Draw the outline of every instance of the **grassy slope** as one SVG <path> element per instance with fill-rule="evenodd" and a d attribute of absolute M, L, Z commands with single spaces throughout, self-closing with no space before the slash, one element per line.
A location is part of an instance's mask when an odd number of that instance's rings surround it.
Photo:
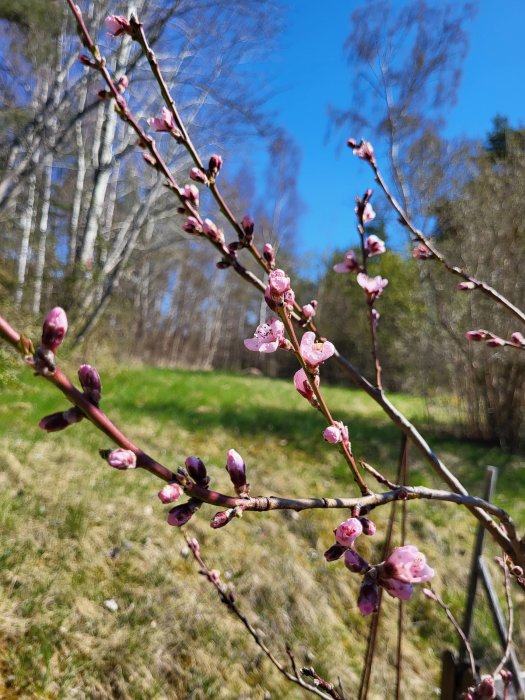
<path fill-rule="evenodd" d="M 1 589 L 0 624 L 0 697 L 31 698 L 303 698 L 303 692 L 283 681 L 235 621 L 230 618 L 184 552 L 181 534 L 166 525 L 156 482 L 148 473 L 111 471 L 97 456 L 97 449 L 111 445 L 86 422 L 59 434 L 45 435 L 36 427 L 40 416 L 63 407 L 62 398 L 45 382 L 17 372 L 2 388 L 0 454 Z M 205 460 L 215 489 L 229 491 L 224 465 L 226 450 L 233 446 L 245 457 L 253 494 L 314 495 L 350 495 L 356 492 L 337 450 L 322 441 L 320 418 L 287 382 L 222 374 L 140 368 L 104 377 L 104 409 L 136 442 L 174 468 L 192 453 Z M 319 673 L 341 679 L 351 698 L 358 676 L 368 622 L 359 616 L 355 603 L 360 578 L 347 572 L 341 562 L 326 564 L 321 554 L 333 542 L 332 530 L 345 516 L 343 512 L 250 514 L 217 532 L 207 526 L 214 510 L 206 505 L 187 528 L 200 539 L 205 557 L 234 585 L 238 600 L 282 659 L 284 642 L 290 640 L 300 664 L 313 663 Z M 459 507 L 411 503 L 408 541 L 421 546 L 438 572 L 434 585 L 457 611 L 461 610 L 474 530 L 472 519 Z M 446 644 L 457 644 L 441 614 L 419 593 L 409 605 L 405 646 L 407 697 L 426 697 L 439 680 L 439 656 Z M 358 392 L 333 388 L 326 391 L 335 415 L 349 423 L 355 453 L 394 476 L 400 436 L 371 401 Z M 435 438 L 432 445 L 473 491 L 479 493 L 486 463 L 499 465 L 498 500 L 525 526 L 525 511 L 516 497 L 525 483 L 524 461 L 474 444 Z M 390 697 L 396 606 L 390 598 L 385 602 L 379 661 L 373 671 L 374 698 Z M 479 605 L 476 633 L 477 650 L 489 663 L 493 650 L 486 608 Z M 424 402 L 400 395 L 395 402 L 418 424 L 426 419 Z M 379 534 L 359 544 L 372 561 L 380 546 L 386 512 L 375 514 Z M 411 483 L 438 484 L 414 452 Z M 117 600 L 120 610 L 111 613 L 102 605 L 108 597 Z M 524 643 L 524 631 L 517 633 L 518 645 Z M 119 552 L 113 559 L 108 553 L 117 546 Z"/>

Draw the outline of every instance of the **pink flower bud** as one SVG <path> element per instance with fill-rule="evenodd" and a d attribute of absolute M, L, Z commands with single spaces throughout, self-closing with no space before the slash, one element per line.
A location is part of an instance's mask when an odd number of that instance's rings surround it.
<path fill-rule="evenodd" d="M 107 460 L 110 466 L 117 469 L 122 470 L 132 469 L 136 467 L 136 456 L 133 451 L 121 448 L 118 448 L 108 453 Z"/>
<path fill-rule="evenodd" d="M 349 250 L 345 254 L 343 262 L 335 264 L 332 269 L 336 272 L 341 273 L 351 272 L 359 270 L 359 264 L 355 253 L 353 250 Z"/>
<path fill-rule="evenodd" d="M 99 373 L 95 368 L 87 364 L 84 364 L 79 367 L 78 374 L 79 380 L 85 395 L 92 404 L 98 407 L 101 397 L 102 388 Z"/>
<path fill-rule="evenodd" d="M 323 436 L 326 441 L 332 444 L 336 444 L 342 441 L 342 437 L 341 432 L 339 428 L 334 425 L 329 425 L 323 432 Z"/>
<path fill-rule="evenodd" d="M 248 242 L 253 239 L 254 231 L 254 221 L 252 217 L 246 214 L 241 221 L 241 226 L 243 230 L 245 238 Z"/>
<path fill-rule="evenodd" d="M 346 551 L 347 551 L 345 547 L 335 544 L 337 545 L 332 545 L 329 549 L 324 552 L 324 557 L 328 563 L 329 562 L 335 561 L 341 558 Z"/>
<path fill-rule="evenodd" d="M 339 525 L 334 532 L 335 534 L 336 541 L 339 545 L 351 548 L 354 544 L 355 540 L 362 534 L 363 528 L 361 523 L 358 518 L 353 517 L 348 519 Z"/>
<path fill-rule="evenodd" d="M 195 217 L 191 216 L 186 219 L 186 220 L 182 227 L 185 232 L 192 234 L 200 234 L 204 231 L 199 221 Z"/>
<path fill-rule="evenodd" d="M 334 345 L 328 341 L 316 341 L 315 333 L 309 331 L 303 334 L 300 346 L 300 353 L 304 360 L 310 367 L 315 368 L 333 355 L 335 351 Z"/>
<path fill-rule="evenodd" d="M 371 312 L 372 318 L 372 326 L 374 333 L 377 332 L 378 324 L 380 318 L 380 314 L 374 307 Z"/>
<path fill-rule="evenodd" d="M 96 65 L 92 59 L 88 56 L 84 54 L 80 54 L 77 56 L 77 60 L 83 65 L 89 67 L 94 68 L 97 66 Z"/>
<path fill-rule="evenodd" d="M 223 512 L 217 512 L 213 517 L 209 525 L 214 529 L 218 529 L 225 526 L 230 522 L 230 518 L 227 512 L 221 511 Z"/>
<path fill-rule="evenodd" d="M 182 489 L 179 484 L 175 483 L 171 483 L 166 485 L 159 491 L 158 496 L 162 503 L 166 504 L 174 502 L 179 499 L 182 493 Z"/>
<path fill-rule="evenodd" d="M 210 177 L 215 178 L 218 174 L 221 168 L 223 163 L 223 158 L 219 155 L 215 154 L 210 157 L 208 168 L 208 170 Z"/>
<path fill-rule="evenodd" d="M 168 108 L 164 106 L 161 111 L 161 117 L 153 117 L 148 119 L 148 124 L 157 132 L 177 132 L 173 114 Z"/>
<path fill-rule="evenodd" d="M 168 524 L 172 526 L 180 527 L 186 524 L 191 518 L 200 506 L 200 502 L 193 499 L 191 499 L 183 504 L 176 506 L 169 511 L 167 519 Z"/>
<path fill-rule="evenodd" d="M 290 311 L 293 310 L 294 305 L 295 301 L 295 294 L 293 290 L 289 289 L 284 293 L 283 298 L 283 303 L 288 307 Z"/>
<path fill-rule="evenodd" d="M 486 343 L 489 347 L 498 347 L 506 345 L 506 341 L 499 337 L 492 337 L 487 340 Z"/>
<path fill-rule="evenodd" d="M 525 347 L 525 337 L 519 332 L 514 332 L 510 337 L 511 342 L 515 344 L 520 346 Z"/>
<path fill-rule="evenodd" d="M 365 560 L 354 550 L 349 549 L 344 552 L 344 564 L 351 572 L 356 573 L 362 573 L 366 572 L 369 567 L 369 563 Z"/>
<path fill-rule="evenodd" d="M 365 203 L 361 202 L 354 209 L 357 216 L 359 220 L 363 225 L 375 219 L 376 215 L 375 211 L 373 210 L 372 205 L 368 202 Z"/>
<path fill-rule="evenodd" d="M 215 569 L 208 571 L 208 578 L 211 582 L 215 584 L 219 584 L 220 582 L 220 571 Z"/>
<path fill-rule="evenodd" d="M 55 432 L 60 431 L 75 423 L 80 422 L 84 417 L 83 413 L 76 407 L 72 407 L 66 411 L 51 414 L 42 418 L 39 423 L 39 427 L 47 432 Z"/>
<path fill-rule="evenodd" d="M 118 81 L 116 86 L 118 90 L 122 95 L 128 87 L 129 85 L 129 80 L 127 76 L 126 75 L 122 75 Z"/>
<path fill-rule="evenodd" d="M 386 251 L 386 247 L 384 242 L 380 238 L 375 235 L 370 235 L 372 236 L 367 237 L 365 243 L 365 247 L 367 251 L 369 256 L 379 255 Z"/>
<path fill-rule="evenodd" d="M 266 243 L 263 247 L 263 256 L 266 261 L 267 262 L 271 265 L 273 265 L 275 261 L 275 252 L 273 247 L 270 243 Z"/>
<path fill-rule="evenodd" d="M 379 591 L 376 583 L 372 578 L 365 576 L 361 585 L 358 598 L 358 606 L 360 613 L 364 616 L 370 615 L 378 610 L 379 600 Z"/>
<path fill-rule="evenodd" d="M 474 342 L 478 342 L 486 340 L 492 336 L 488 331 L 481 329 L 473 330 L 466 332 L 465 337 L 469 340 Z"/>
<path fill-rule="evenodd" d="M 213 221 L 208 218 L 206 218 L 203 223 L 202 227 L 203 233 L 213 240 L 224 242 L 224 236 L 222 232 L 217 227 Z"/>
<path fill-rule="evenodd" d="M 470 281 L 466 281 L 462 282 L 457 285 L 457 289 L 461 291 L 465 291 L 472 290 L 476 288 L 476 284 Z"/>
<path fill-rule="evenodd" d="M 200 458 L 192 456 L 188 456 L 185 461 L 185 466 L 190 476 L 197 484 L 202 485 L 208 483 L 208 478 L 206 468 L 204 462 Z"/>
<path fill-rule="evenodd" d="M 189 540 L 188 545 L 191 550 L 194 554 L 199 554 L 200 549 L 200 545 L 197 539 L 194 537 Z"/>
<path fill-rule="evenodd" d="M 245 464 L 242 458 L 236 450 L 230 449 L 227 454 L 227 458 L 226 469 L 235 488 L 238 489 L 246 485 L 246 473 Z"/>
<path fill-rule="evenodd" d="M 112 38 L 116 38 L 120 36 L 125 34 L 132 35 L 131 26 L 129 22 L 124 16 L 111 15 L 105 18 L 105 26 L 108 31 L 108 35 Z"/>
<path fill-rule="evenodd" d="M 198 208 L 199 204 L 199 190 L 194 184 L 188 184 L 183 187 L 182 194 L 183 198 L 187 200 L 197 208 Z"/>
<path fill-rule="evenodd" d="M 50 350 L 55 353 L 62 342 L 67 331 L 68 325 L 66 313 L 61 307 L 55 307 L 48 312 L 44 320 L 41 343 L 43 347 Z"/>
<path fill-rule="evenodd" d="M 318 304 L 316 300 L 312 300 L 310 303 L 303 306 L 302 309 L 303 314 L 306 320 L 309 320 L 315 315 Z"/>
<path fill-rule="evenodd" d="M 208 180 L 206 175 L 203 171 L 196 167 L 192 167 L 190 171 L 190 178 L 195 181 L 203 184 L 207 184 Z"/>
<path fill-rule="evenodd" d="M 353 149 L 353 154 L 360 158 L 365 160 L 371 163 L 371 164 L 375 164 L 375 160 L 374 151 L 372 144 L 364 140 L 359 143 L 353 139 L 348 139 L 347 143 L 349 147 Z"/>
<path fill-rule="evenodd" d="M 415 259 L 424 260 L 434 257 L 433 254 L 425 244 L 420 243 L 413 249 L 412 254 Z"/>
<path fill-rule="evenodd" d="M 358 517 L 361 523 L 363 528 L 363 534 L 369 536 L 374 535 L 376 531 L 376 527 L 375 523 L 371 520 L 365 517 Z"/>
<path fill-rule="evenodd" d="M 312 402 L 315 398 L 315 396 L 309 379 L 304 369 L 300 369 L 295 373 L 294 378 L 294 385 L 297 391 L 309 401 Z M 315 376 L 314 380 L 315 386 L 319 386 L 319 377 Z"/>

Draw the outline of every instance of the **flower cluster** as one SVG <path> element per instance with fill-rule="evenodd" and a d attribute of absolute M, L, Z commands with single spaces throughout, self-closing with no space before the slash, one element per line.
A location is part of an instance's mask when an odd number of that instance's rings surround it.
<path fill-rule="evenodd" d="M 336 543 L 324 553 L 327 561 L 335 561 L 343 556 L 345 565 L 351 572 L 363 575 L 363 579 L 358 596 L 358 607 L 362 615 L 368 615 L 378 610 L 380 586 L 391 596 L 403 600 L 409 599 L 414 593 L 413 585 L 430 580 L 434 575 L 434 570 L 427 564 L 425 555 L 412 545 L 408 545 L 395 548 L 383 563 L 371 566 L 355 549 L 355 543 L 360 534 L 371 535 L 375 534 L 375 524 L 366 517 L 352 517 L 339 525 L 334 531 Z"/>
<path fill-rule="evenodd" d="M 518 332 L 512 333 L 508 340 L 502 338 L 489 331 L 482 329 L 467 331 L 465 337 L 469 340 L 475 342 L 484 342 L 490 347 L 499 347 L 508 346 L 521 349 L 525 349 L 525 338 L 522 333 Z"/>

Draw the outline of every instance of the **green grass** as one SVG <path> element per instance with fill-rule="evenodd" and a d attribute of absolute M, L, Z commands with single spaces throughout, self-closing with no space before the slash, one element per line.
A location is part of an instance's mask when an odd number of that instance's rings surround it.
<path fill-rule="evenodd" d="M 8 698 L 227 698 L 303 698 L 304 693 L 282 679 L 243 630 L 217 600 L 213 589 L 197 572 L 178 531 L 165 524 L 165 509 L 155 496 L 160 486 L 148 472 L 118 472 L 105 465 L 97 451 L 112 445 L 86 421 L 61 433 L 46 435 L 36 427 L 41 416 L 65 407 L 65 400 L 47 383 L 0 360 L 1 402 L 0 411 L 0 587 L 0 696 Z M 182 465 L 186 455 L 198 455 L 205 461 L 215 490 L 231 492 L 224 465 L 226 451 L 233 446 L 244 456 L 254 495 L 320 496 L 355 495 L 352 479 L 337 450 L 321 440 L 322 420 L 287 382 L 237 375 L 135 367 L 103 373 L 103 409 L 132 439 L 172 469 Z M 358 679 L 368 624 L 356 611 L 359 577 L 348 573 L 340 562 L 326 564 L 321 554 L 333 541 L 332 530 L 347 514 L 331 512 L 248 514 L 217 532 L 208 528 L 215 509 L 205 505 L 186 528 L 200 540 L 204 556 L 235 589 L 238 601 L 278 657 L 285 662 L 284 644 L 290 641 L 299 664 L 311 665 L 334 681 L 340 677 L 351 698 Z M 525 511 L 520 498 L 525 482 L 524 461 L 495 449 L 446 437 L 451 418 L 442 412 L 431 420 L 424 400 L 397 395 L 394 402 L 419 426 L 427 427 L 433 448 L 475 493 L 480 493 L 486 464 L 499 466 L 497 499 L 525 529 Z M 475 524 L 462 508 L 415 502 L 410 504 L 409 541 L 420 546 L 438 571 L 434 585 L 461 617 Z M 439 682 L 439 657 L 445 645 L 456 645 L 455 635 L 440 612 L 419 593 L 407 606 L 405 697 L 428 697 Z M 377 406 L 360 392 L 326 387 L 326 395 L 335 416 L 348 423 L 355 454 L 394 477 L 401 437 Z M 373 669 L 373 698 L 385 698 L 385 687 L 393 680 L 396 604 L 385 599 L 379 659 Z M 492 662 L 497 651 L 484 605 L 480 605 L 475 645 L 482 661 Z M 374 512 L 379 534 L 359 544 L 364 555 L 376 561 L 388 512 Z M 440 484 L 413 450 L 410 463 L 411 483 Z M 111 597 L 119 603 L 118 612 L 109 612 L 103 602 Z M 525 643 L 524 632 L 517 626 L 516 646 Z M 516 613 L 523 618 L 523 599 L 517 595 Z M 497 553 L 488 542 L 487 557 Z"/>

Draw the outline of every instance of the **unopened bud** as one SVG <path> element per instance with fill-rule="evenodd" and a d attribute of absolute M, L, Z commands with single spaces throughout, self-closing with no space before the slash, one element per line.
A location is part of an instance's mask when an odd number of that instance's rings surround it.
<path fill-rule="evenodd" d="M 226 469 L 237 492 L 244 491 L 246 488 L 246 470 L 244 461 L 238 452 L 234 449 L 230 449 L 227 454 L 227 458 Z"/>
<path fill-rule="evenodd" d="M 210 526 L 214 529 L 220 528 L 226 525 L 230 522 L 231 519 L 226 511 L 222 511 L 215 514 L 210 522 Z"/>
<path fill-rule="evenodd" d="M 73 424 L 80 422 L 84 417 L 83 413 L 76 407 L 72 407 L 66 411 L 54 413 L 44 417 L 39 423 L 39 427 L 47 432 L 57 432 L 62 430 Z"/>
<path fill-rule="evenodd" d="M 200 507 L 201 506 L 201 502 L 195 499 L 191 499 L 183 504 L 176 506 L 169 511 L 167 521 L 169 525 L 180 527 L 186 524 Z"/>
<path fill-rule="evenodd" d="M 133 451 L 121 448 L 117 448 L 109 453 L 106 458 L 110 466 L 117 469 L 122 470 L 132 469 L 136 467 L 136 456 Z"/>
<path fill-rule="evenodd" d="M 192 167 L 189 175 L 191 179 L 197 182 L 199 182 L 206 185 L 208 180 L 206 175 L 203 171 L 196 167 Z"/>
<path fill-rule="evenodd" d="M 274 249 L 272 245 L 268 243 L 266 243 L 263 248 L 263 256 L 266 261 L 271 265 L 273 265 L 275 261 L 275 253 Z"/>
<path fill-rule="evenodd" d="M 165 486 L 159 491 L 158 496 L 162 503 L 171 503 L 176 501 L 182 495 L 182 490 L 179 484 L 175 483 L 170 483 Z"/>
<path fill-rule="evenodd" d="M 378 610 L 379 600 L 379 594 L 377 585 L 375 580 L 365 575 L 360 589 L 358 599 L 358 606 L 359 610 L 364 617 Z"/>
<path fill-rule="evenodd" d="M 223 158 L 219 155 L 215 154 L 210 157 L 209 163 L 208 170 L 210 177 L 215 178 L 218 174 L 221 168 L 223 163 Z"/>
<path fill-rule="evenodd" d="M 369 563 L 365 560 L 354 550 L 349 549 L 344 552 L 344 564 L 351 572 L 356 573 L 364 573 L 369 567 Z"/>
<path fill-rule="evenodd" d="M 376 527 L 375 523 L 371 520 L 365 517 L 358 517 L 362 525 L 363 529 L 362 531 L 364 535 L 371 536 L 376 533 Z"/>
<path fill-rule="evenodd" d="M 67 331 L 68 325 L 66 313 L 61 307 L 54 307 L 47 315 L 44 320 L 41 343 L 43 347 L 50 350 L 55 353 L 62 342 Z"/>
<path fill-rule="evenodd" d="M 190 456 L 185 459 L 185 466 L 191 478 L 199 485 L 208 484 L 209 482 L 205 465 L 203 461 L 199 457 Z"/>
<path fill-rule="evenodd" d="M 99 373 L 95 368 L 87 364 L 84 364 L 79 367 L 78 374 L 79 380 L 86 398 L 94 405 L 98 407 L 101 397 L 102 388 Z"/>
<path fill-rule="evenodd" d="M 247 242 L 251 242 L 253 238 L 254 232 L 254 221 L 252 217 L 248 215 L 245 215 L 241 223 L 242 228 Z"/>
<path fill-rule="evenodd" d="M 336 544 L 332 546 L 324 552 L 324 557 L 328 563 L 329 562 L 336 561 L 342 557 L 346 550 L 346 547 L 341 546 Z"/>

